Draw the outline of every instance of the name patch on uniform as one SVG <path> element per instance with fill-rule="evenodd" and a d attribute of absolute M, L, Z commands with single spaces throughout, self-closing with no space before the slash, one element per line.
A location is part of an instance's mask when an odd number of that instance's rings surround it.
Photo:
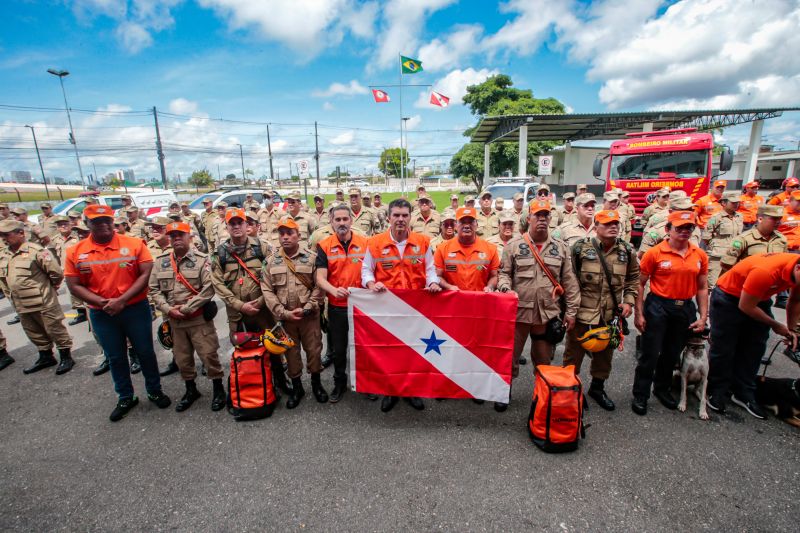
<path fill-rule="evenodd" d="M 390 251 L 390 249 L 388 248 L 384 248 L 381 253 L 383 254 L 381 255 L 388 255 Z"/>
<path fill-rule="evenodd" d="M 669 269 L 671 268 L 671 261 L 667 261 L 662 261 L 658 264 L 660 268 Z"/>
<path fill-rule="evenodd" d="M 78 259 L 84 259 L 88 258 L 89 254 L 83 253 L 78 255 Z"/>
<path fill-rule="evenodd" d="M 394 264 L 392 262 L 388 262 L 381 262 L 382 269 L 383 268 L 387 270 L 393 268 Z"/>
<path fill-rule="evenodd" d="M 448 255 L 448 257 L 456 257 L 457 254 L 454 252 L 449 252 Z"/>
<path fill-rule="evenodd" d="M 456 272 L 457 270 L 457 266 L 455 265 L 446 265 L 445 268 L 446 271 L 452 272 Z"/>

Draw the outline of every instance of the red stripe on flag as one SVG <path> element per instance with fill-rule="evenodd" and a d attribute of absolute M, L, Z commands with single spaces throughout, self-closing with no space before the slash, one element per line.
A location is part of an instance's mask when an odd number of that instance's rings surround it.
<path fill-rule="evenodd" d="M 511 368 L 518 299 L 512 295 L 500 293 L 488 293 L 465 291 L 446 291 L 433 295 L 424 291 L 394 290 L 392 292 L 448 334 L 457 342 L 466 348 L 502 377 L 507 383 L 511 384 Z"/>
<path fill-rule="evenodd" d="M 358 348 L 358 354 L 356 358 L 356 377 L 355 390 L 360 393 L 369 393 L 393 396 L 411 396 L 461 398 L 471 398 L 472 396 L 439 371 L 415 351 L 379 325 L 357 308 L 353 308 L 354 341 Z M 426 395 L 421 391 L 430 391 Z"/>

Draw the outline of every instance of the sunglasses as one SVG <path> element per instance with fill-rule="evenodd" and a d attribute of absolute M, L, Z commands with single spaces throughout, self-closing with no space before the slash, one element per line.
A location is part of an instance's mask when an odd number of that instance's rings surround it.
<path fill-rule="evenodd" d="M 540 191 L 536 194 L 539 196 L 549 196 L 550 194 L 549 192 L 545 191 Z"/>

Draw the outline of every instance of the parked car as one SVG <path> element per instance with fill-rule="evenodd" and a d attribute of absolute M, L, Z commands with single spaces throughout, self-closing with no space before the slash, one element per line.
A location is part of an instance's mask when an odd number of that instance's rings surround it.
<path fill-rule="evenodd" d="M 519 193 L 523 193 L 526 204 L 536 198 L 536 193 L 539 186 L 539 182 L 523 181 L 516 179 L 506 179 L 500 178 L 492 184 L 484 188 L 482 192 L 490 192 L 493 198 L 501 197 L 505 199 L 509 204 L 514 194 Z"/>
<path fill-rule="evenodd" d="M 133 205 L 139 207 L 148 216 L 167 208 L 171 202 L 176 200 L 175 194 L 168 190 L 157 190 L 157 191 L 104 194 L 81 193 L 80 197 L 64 200 L 53 207 L 54 214 L 66 216 L 69 211 L 83 212 L 88 203 L 86 198 L 95 197 L 101 205 L 108 205 L 115 211 L 122 207 L 122 195 L 127 194 L 131 196 Z M 38 223 L 39 215 L 32 215 L 29 219 L 34 223 Z"/>
<path fill-rule="evenodd" d="M 211 199 L 215 208 L 220 201 L 225 201 L 229 207 L 236 206 L 240 207 L 243 206 L 247 194 L 253 194 L 253 199 L 263 204 L 265 193 L 263 189 L 226 189 L 222 190 L 217 190 L 202 194 L 190 203 L 189 207 L 194 213 L 201 214 L 204 210 L 203 202 L 207 199 Z M 272 197 L 274 203 L 278 207 L 286 210 L 286 204 L 282 197 L 279 193 L 275 192 Z"/>

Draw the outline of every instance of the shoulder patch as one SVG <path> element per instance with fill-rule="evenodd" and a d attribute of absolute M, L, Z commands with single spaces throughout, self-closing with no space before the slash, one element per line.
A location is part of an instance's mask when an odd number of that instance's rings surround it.
<path fill-rule="evenodd" d="M 736 249 L 741 249 L 742 247 L 742 242 L 739 240 L 737 239 L 732 242 L 732 247 Z"/>

